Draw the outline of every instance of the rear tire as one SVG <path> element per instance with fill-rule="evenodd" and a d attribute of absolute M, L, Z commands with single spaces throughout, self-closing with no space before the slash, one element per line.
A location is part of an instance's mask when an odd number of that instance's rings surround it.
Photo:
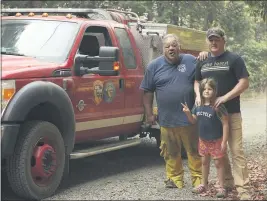
<path fill-rule="evenodd" d="M 65 162 L 65 149 L 63 140 L 60 132 L 56 126 L 48 122 L 40 121 L 31 121 L 22 125 L 13 155 L 8 158 L 7 163 L 7 174 L 12 190 L 19 196 L 30 200 L 35 199 L 40 200 L 52 196 L 60 184 L 63 174 Z"/>

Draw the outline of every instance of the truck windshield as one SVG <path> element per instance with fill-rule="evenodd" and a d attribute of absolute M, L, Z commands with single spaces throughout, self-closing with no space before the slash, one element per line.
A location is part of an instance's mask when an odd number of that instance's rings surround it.
<path fill-rule="evenodd" d="M 1 39 L 2 43 L 1 48 L 1 53 L 9 55 L 24 56 L 33 57 L 37 59 L 41 59 L 50 62 L 60 63 L 64 62 L 67 58 L 74 41 L 77 33 L 79 29 L 79 24 L 71 22 L 57 21 L 35 20 L 2 20 Z"/>

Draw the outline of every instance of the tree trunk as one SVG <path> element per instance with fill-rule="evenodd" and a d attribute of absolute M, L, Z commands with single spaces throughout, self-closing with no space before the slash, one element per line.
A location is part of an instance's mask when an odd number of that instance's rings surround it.
<path fill-rule="evenodd" d="M 214 15 L 211 9 L 209 9 L 206 17 L 205 23 L 203 29 L 204 31 L 210 28 L 210 27 L 213 23 L 214 19 Z"/>
<path fill-rule="evenodd" d="M 163 2 L 157 2 L 157 11 L 159 19 L 161 16 L 162 18 L 162 16 L 164 12 L 164 6 L 165 2 L 161 3 Z"/>
<path fill-rule="evenodd" d="M 179 10 L 180 6 L 179 8 L 179 3 L 180 2 L 176 1 L 172 3 L 172 16 L 170 16 L 171 20 L 170 19 L 171 23 L 171 24 L 178 25 L 179 25 L 179 16 L 178 18 L 179 14 Z"/>

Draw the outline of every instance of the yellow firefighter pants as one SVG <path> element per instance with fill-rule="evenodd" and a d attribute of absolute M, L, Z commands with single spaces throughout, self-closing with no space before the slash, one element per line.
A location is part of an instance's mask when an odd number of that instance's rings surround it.
<path fill-rule="evenodd" d="M 166 165 L 166 172 L 167 178 L 171 180 L 175 183 L 178 188 L 182 188 L 184 172 L 182 163 L 181 152 L 182 143 L 187 153 L 188 159 L 188 164 L 191 175 L 192 181 L 192 185 L 195 186 L 199 185 L 201 182 L 201 168 L 202 164 L 201 162 L 201 158 L 198 153 L 198 136 L 196 130 L 196 126 L 190 125 L 191 126 L 177 127 L 173 128 L 161 127 L 161 143 L 160 147 L 161 151 L 160 155 L 164 158 Z"/>

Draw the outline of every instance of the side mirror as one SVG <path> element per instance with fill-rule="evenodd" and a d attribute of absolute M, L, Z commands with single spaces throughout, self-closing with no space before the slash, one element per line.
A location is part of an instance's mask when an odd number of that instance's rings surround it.
<path fill-rule="evenodd" d="M 119 48 L 117 47 L 102 46 L 99 50 L 99 56 L 91 57 L 87 55 L 77 55 L 75 59 L 75 66 L 74 64 L 75 71 L 75 75 L 82 75 L 91 73 L 93 74 L 97 74 L 105 76 L 114 76 L 118 75 L 119 71 Z M 86 62 L 88 63 L 94 61 L 99 61 L 99 67 L 97 67 L 90 69 L 83 66 L 83 63 Z"/>
<path fill-rule="evenodd" d="M 109 70 L 107 71 L 113 70 L 117 70 L 119 69 L 114 69 L 114 62 L 118 62 L 119 60 L 119 48 L 115 47 L 102 46 L 104 47 L 100 47 L 99 56 L 99 57 L 103 59 L 101 59 L 99 65 L 99 70 Z"/>

